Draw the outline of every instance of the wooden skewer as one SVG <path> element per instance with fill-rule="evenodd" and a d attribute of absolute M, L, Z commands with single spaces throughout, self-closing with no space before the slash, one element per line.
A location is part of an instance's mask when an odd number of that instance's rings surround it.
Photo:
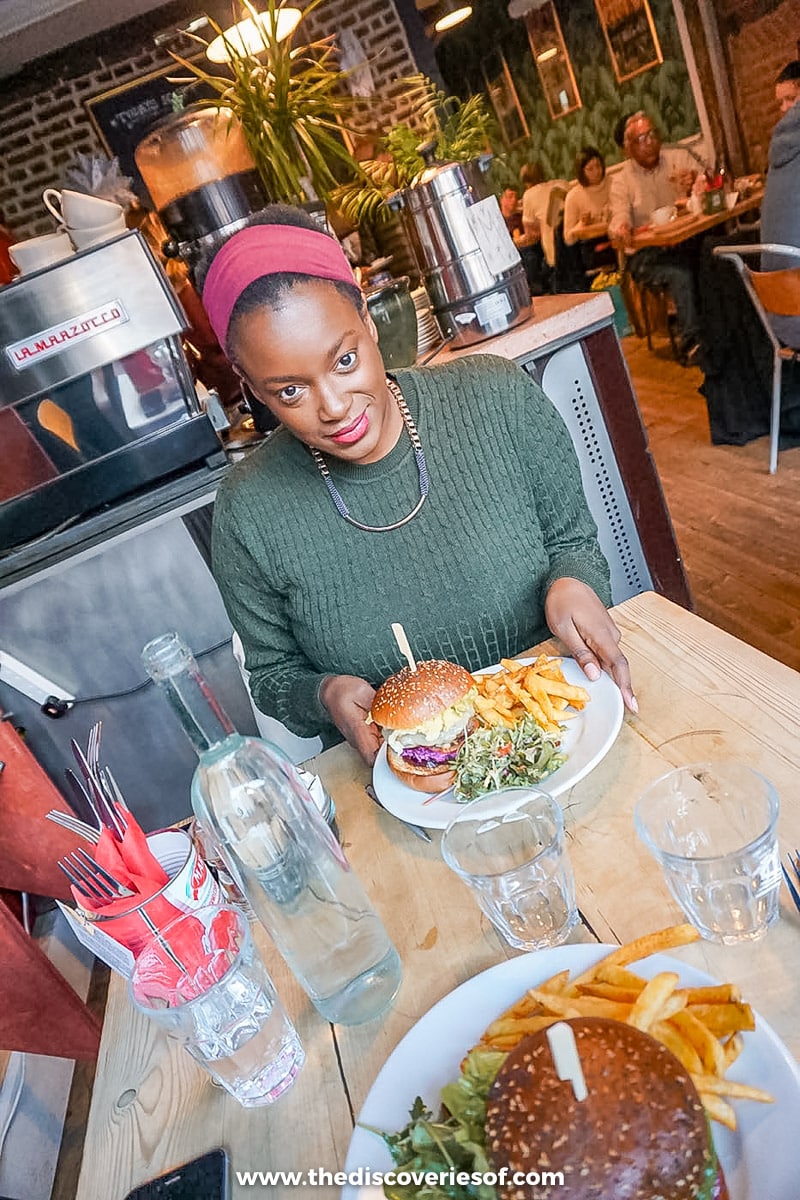
<path fill-rule="evenodd" d="M 412 672 L 416 672 L 417 668 L 416 662 L 413 654 L 406 634 L 403 625 L 399 623 L 392 623 L 391 628 L 401 654 L 405 657 Z"/>

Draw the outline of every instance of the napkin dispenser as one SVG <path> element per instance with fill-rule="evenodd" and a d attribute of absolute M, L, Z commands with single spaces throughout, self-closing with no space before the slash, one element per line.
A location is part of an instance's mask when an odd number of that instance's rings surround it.
<path fill-rule="evenodd" d="M 139 233 L 133 232 L 25 276 L 0 290 L 0 549 L 7 550 L 142 488 L 192 467 L 222 464 L 221 444 L 198 400 L 179 336 L 188 324 L 166 276 Z"/>

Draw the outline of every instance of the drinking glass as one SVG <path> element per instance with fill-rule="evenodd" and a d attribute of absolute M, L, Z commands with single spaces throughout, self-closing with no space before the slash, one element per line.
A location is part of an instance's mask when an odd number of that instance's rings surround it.
<path fill-rule="evenodd" d="M 637 833 L 661 866 L 671 894 L 705 939 L 730 944 L 760 938 L 779 917 L 780 861 L 777 833 L 779 801 L 775 788 L 764 776 L 739 762 L 701 762 L 672 770 L 651 785 L 636 804 L 634 819 Z"/>
<path fill-rule="evenodd" d="M 466 805 L 444 831 L 441 847 L 445 862 L 470 886 L 481 909 L 511 945 L 527 951 L 558 945 L 565 941 L 578 919 L 573 875 L 565 847 L 563 814 L 557 802 L 545 792 L 531 788 L 511 788 L 498 790 Z"/>
<path fill-rule="evenodd" d="M 232 907 L 210 906 L 182 915 L 157 932 L 137 958 L 130 981 L 130 994 L 134 1005 L 178 1040 L 205 1070 L 245 1108 L 271 1104 L 292 1085 L 306 1058 L 295 1028 L 284 1011 L 271 980 L 256 951 L 244 914 Z M 224 936 L 214 936 L 222 919 Z"/>

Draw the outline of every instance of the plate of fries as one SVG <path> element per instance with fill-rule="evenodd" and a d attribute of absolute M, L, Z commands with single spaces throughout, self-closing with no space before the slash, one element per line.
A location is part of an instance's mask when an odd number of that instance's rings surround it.
<path fill-rule="evenodd" d="M 385 1172 L 392 1164 L 384 1142 L 361 1125 L 388 1131 L 403 1129 L 417 1094 L 434 1113 L 439 1111 L 441 1087 L 457 1079 L 464 1056 L 479 1043 L 509 1050 L 528 1033 L 564 1017 L 586 1015 L 625 1019 L 670 1043 L 670 1049 L 688 1065 L 711 1119 L 714 1143 L 727 1180 L 731 1200 L 794 1200 L 800 1195 L 796 1121 L 800 1105 L 800 1067 L 769 1025 L 751 1009 L 732 984 L 723 983 L 663 952 L 698 938 L 694 928 L 684 925 L 661 930 L 623 946 L 573 944 L 520 956 L 483 971 L 447 995 L 416 1023 L 386 1061 L 366 1099 L 349 1147 L 345 1169 L 365 1168 Z M 351 1186 L 343 1190 L 343 1200 L 356 1200 L 358 1189 Z"/>
<path fill-rule="evenodd" d="M 481 725 L 510 727 L 525 716 L 533 716 L 541 730 L 550 735 L 562 730 L 558 752 L 566 758 L 564 764 L 535 784 L 555 797 L 562 794 L 583 778 L 604 758 L 616 739 L 623 720 L 623 702 L 617 685 L 604 672 L 596 682 L 589 682 L 575 660 L 540 656 L 536 658 L 505 659 L 499 664 L 474 673 L 477 691 L 476 713 Z M 429 798 L 403 784 L 387 765 L 385 744 L 380 750 L 373 769 L 373 786 L 382 803 L 395 817 L 433 829 L 445 829 L 458 810 L 460 801 L 452 790 Z"/>

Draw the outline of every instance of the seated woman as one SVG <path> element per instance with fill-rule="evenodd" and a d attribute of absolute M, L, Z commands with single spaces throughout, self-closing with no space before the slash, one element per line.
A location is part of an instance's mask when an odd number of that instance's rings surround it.
<path fill-rule="evenodd" d="M 274 205 L 226 241 L 206 272 L 202 295 L 213 327 L 237 372 L 283 427 L 230 471 L 215 501 L 212 566 L 231 620 L 242 640 L 255 704 L 302 737 L 320 733 L 326 746 L 344 736 L 371 762 L 380 744 L 376 727 L 365 724 L 376 686 L 399 667 L 390 623 L 402 621 L 418 659 L 447 658 L 472 670 L 521 651 L 554 632 L 592 680 L 605 668 L 619 684 L 628 707 L 635 708 L 628 665 L 619 648 L 620 634 L 604 607 L 610 598 L 609 574 L 582 491 L 579 468 L 570 438 L 554 407 L 526 372 L 498 357 L 468 356 L 434 367 L 385 373 L 374 324 L 339 245 L 298 210 Z"/>
<path fill-rule="evenodd" d="M 599 234 L 597 226 L 606 227 L 610 212 L 610 182 L 606 175 L 605 161 L 599 150 L 592 146 L 583 146 L 576 159 L 576 184 L 567 194 L 564 210 L 564 240 L 567 246 L 578 246 L 584 271 L 616 264 L 616 256 L 611 245 L 605 228 Z"/>
<path fill-rule="evenodd" d="M 519 172 L 524 189 L 522 200 L 522 216 L 523 236 L 517 243 L 528 276 L 532 294 L 539 294 L 551 290 L 552 272 L 555 262 L 555 250 L 554 229 L 547 223 L 552 190 L 556 188 L 566 191 L 569 185 L 564 179 L 546 180 L 543 170 L 539 163 L 525 163 Z M 530 248 L 527 261 L 523 249 Z M 542 282 L 540 287 L 536 286 L 540 277 Z"/>

